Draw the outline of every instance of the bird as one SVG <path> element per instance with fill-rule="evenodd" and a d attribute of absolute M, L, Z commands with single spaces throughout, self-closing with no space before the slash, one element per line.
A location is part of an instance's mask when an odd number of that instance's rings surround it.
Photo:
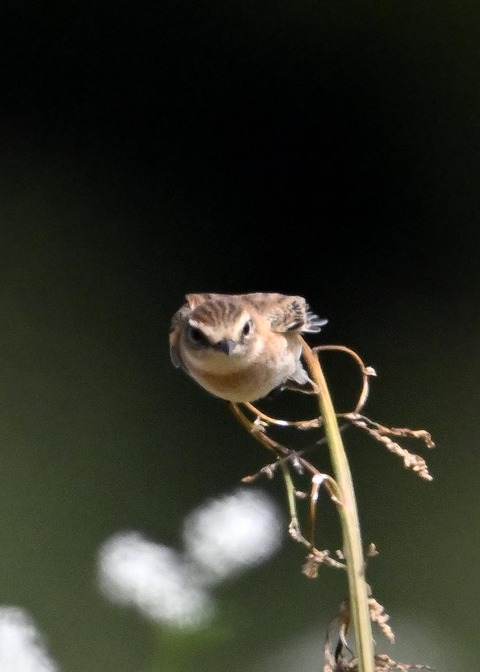
<path fill-rule="evenodd" d="M 328 320 L 319 317 L 312 311 L 304 298 L 300 296 L 291 296 L 278 293 L 257 292 L 242 294 L 192 293 L 185 296 L 186 302 L 172 317 L 169 339 L 171 360 L 174 366 L 182 369 L 203 388 L 216 397 L 235 403 L 249 403 L 263 398 L 278 390 L 291 389 L 309 393 L 316 392 L 316 386 L 310 379 L 301 361 L 302 345 L 301 333 L 319 333 Z"/>

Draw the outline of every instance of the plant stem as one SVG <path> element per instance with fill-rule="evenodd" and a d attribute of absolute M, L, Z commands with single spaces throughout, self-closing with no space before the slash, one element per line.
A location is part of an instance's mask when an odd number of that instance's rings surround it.
<path fill-rule="evenodd" d="M 358 513 L 351 473 L 340 433 L 334 408 L 328 388 L 318 357 L 303 340 L 303 355 L 312 379 L 318 387 L 318 400 L 327 438 L 334 475 L 340 491 L 340 503 L 338 507 L 343 535 L 343 551 L 347 566 L 350 612 L 353 623 L 359 672 L 374 672 L 374 656 L 372 631 L 368 603 L 368 588 L 365 577 L 365 566 Z"/>

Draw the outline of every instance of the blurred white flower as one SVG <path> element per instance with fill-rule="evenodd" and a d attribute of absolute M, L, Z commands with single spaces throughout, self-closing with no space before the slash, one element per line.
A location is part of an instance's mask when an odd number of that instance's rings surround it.
<path fill-rule="evenodd" d="M 213 500 L 192 512 L 185 521 L 183 534 L 186 551 L 183 556 L 170 548 L 150 541 L 137 532 L 125 532 L 114 535 L 103 544 L 99 552 L 98 569 L 100 587 L 106 596 L 115 602 L 134 606 L 148 618 L 180 628 L 198 628 L 208 623 L 213 618 L 214 608 L 207 586 L 264 561 L 277 550 L 281 542 L 281 528 L 280 517 L 276 507 L 267 495 L 252 489 L 239 489 L 231 495 Z"/>
<path fill-rule="evenodd" d="M 233 494 L 210 501 L 192 512 L 185 520 L 183 536 L 185 547 L 189 557 L 201 570 L 203 583 L 214 582 L 263 562 L 279 548 L 282 539 L 280 515 L 277 508 L 269 497 L 262 492 L 251 488 L 236 490 Z"/>
<path fill-rule="evenodd" d="M 53 660 L 49 657 L 41 635 L 28 615 L 22 608 L 11 606 L 0 606 L 0 672 L 58 672 L 59 668 Z"/>
<path fill-rule="evenodd" d="M 151 542 L 135 531 L 115 534 L 102 545 L 99 555 L 99 579 L 101 588 L 108 598 L 119 603 L 133 605 L 149 618 L 177 627 L 194 628 L 199 627 L 209 621 L 213 615 L 213 606 L 208 594 L 196 583 L 195 578 L 180 556 L 173 550 L 165 546 Z"/>

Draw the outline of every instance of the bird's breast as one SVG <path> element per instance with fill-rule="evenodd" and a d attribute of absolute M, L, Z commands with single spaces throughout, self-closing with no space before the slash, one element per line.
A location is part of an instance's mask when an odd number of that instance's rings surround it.
<path fill-rule="evenodd" d="M 191 372 L 196 381 L 207 390 L 218 397 L 235 402 L 243 402 L 252 401 L 264 397 L 275 388 L 282 384 L 287 377 L 277 370 L 271 370 L 255 365 L 232 373 L 223 373 Z"/>

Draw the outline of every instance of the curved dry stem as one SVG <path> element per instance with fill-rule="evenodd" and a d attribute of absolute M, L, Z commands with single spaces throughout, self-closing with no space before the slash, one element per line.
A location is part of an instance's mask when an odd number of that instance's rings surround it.
<path fill-rule="evenodd" d="M 322 485 L 326 485 L 327 480 L 329 479 L 333 480 L 328 475 L 319 473 L 313 476 L 310 498 L 310 517 L 311 531 L 310 529 L 311 546 L 315 547 L 316 530 L 317 520 L 317 505 Z M 341 503 L 337 496 L 333 497 L 331 496 L 332 501 L 337 505 L 341 505 Z M 335 481 L 334 482 L 337 490 L 338 492 L 338 487 Z"/>
<path fill-rule="evenodd" d="M 292 427 L 303 430 L 307 429 L 318 428 L 321 426 L 321 418 L 315 418 L 307 420 L 303 420 L 293 421 L 276 418 L 269 416 L 249 402 L 245 402 L 243 405 L 268 425 L 272 425 L 284 427 Z"/>
<path fill-rule="evenodd" d="M 360 356 L 354 351 L 346 346 L 340 345 L 326 345 L 324 346 L 317 346 L 311 350 L 315 353 L 322 351 L 338 351 L 347 353 L 357 364 L 361 372 L 362 378 L 362 388 L 357 402 L 353 411 L 347 412 L 350 414 L 359 414 L 366 403 L 369 393 L 369 378 L 376 375 L 375 371 L 372 367 L 366 366 Z M 318 428 L 322 425 L 322 418 L 320 417 L 310 419 L 294 420 L 286 420 L 270 416 L 265 413 L 249 402 L 242 404 L 259 419 L 268 425 L 297 428 L 303 430 Z M 338 413 L 336 417 L 344 417 L 347 413 Z"/>
<path fill-rule="evenodd" d="M 317 353 L 321 351 L 341 351 L 346 353 L 353 358 L 360 368 L 362 376 L 362 387 L 360 395 L 354 410 L 351 412 L 355 414 L 359 413 L 366 403 L 369 393 L 369 378 L 376 375 L 375 371 L 372 367 L 366 366 L 362 359 L 354 350 L 342 345 L 325 345 L 323 346 L 319 346 L 312 348 L 313 353 Z M 337 414 L 337 416 L 341 416 L 344 414 Z"/>

